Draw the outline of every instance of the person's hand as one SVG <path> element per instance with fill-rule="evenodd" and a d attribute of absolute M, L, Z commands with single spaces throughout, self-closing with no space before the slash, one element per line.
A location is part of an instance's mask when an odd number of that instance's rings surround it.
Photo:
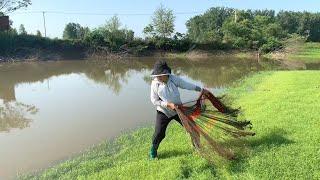
<path fill-rule="evenodd" d="M 168 102 L 167 105 L 168 108 L 174 110 L 176 106 L 175 104 Z"/>

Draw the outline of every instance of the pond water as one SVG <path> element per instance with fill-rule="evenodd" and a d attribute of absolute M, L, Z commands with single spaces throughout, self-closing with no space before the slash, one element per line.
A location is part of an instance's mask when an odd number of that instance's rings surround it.
<path fill-rule="evenodd" d="M 123 132 L 143 126 L 149 126 L 154 123 L 155 115 L 155 109 L 149 100 L 150 90 L 150 74 L 156 58 L 141 58 L 110 62 L 94 61 L 72 61 L 38 62 L 0 64 L 0 179 L 14 178 L 18 172 L 29 172 L 41 168 L 45 168 L 69 157 L 79 153 L 95 144 L 114 137 Z M 283 65 L 278 62 L 234 59 L 211 59 L 196 61 L 180 59 L 176 60 L 168 60 L 168 64 L 172 67 L 174 74 L 180 75 L 183 79 L 201 86 L 207 87 L 215 93 L 221 92 L 225 87 L 229 86 L 235 81 L 253 72 L 264 70 L 277 69 Z M 182 101 L 188 101 L 196 98 L 198 93 L 189 91 L 181 90 Z"/>

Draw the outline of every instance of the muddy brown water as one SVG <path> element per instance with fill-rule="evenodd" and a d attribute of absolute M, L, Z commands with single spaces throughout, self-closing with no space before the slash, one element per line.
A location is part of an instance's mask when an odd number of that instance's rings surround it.
<path fill-rule="evenodd" d="M 0 179 L 10 179 L 15 177 L 18 172 L 24 173 L 51 166 L 92 146 L 114 137 L 123 132 L 143 126 L 148 126 L 153 124 L 155 117 L 155 109 L 149 100 L 150 88 L 150 74 L 156 58 L 140 58 L 121 61 L 104 62 L 100 61 L 68 61 L 16 63 L 0 63 Z M 250 60 L 246 59 L 225 59 L 221 58 L 193 61 L 181 59 L 168 60 L 168 64 L 172 67 L 173 73 L 192 83 L 209 88 L 215 93 L 219 93 L 236 81 L 253 72 L 264 70 L 278 69 L 282 65 L 278 62 Z M 198 94 L 194 92 L 182 90 L 182 101 L 188 101 L 196 98 Z"/>

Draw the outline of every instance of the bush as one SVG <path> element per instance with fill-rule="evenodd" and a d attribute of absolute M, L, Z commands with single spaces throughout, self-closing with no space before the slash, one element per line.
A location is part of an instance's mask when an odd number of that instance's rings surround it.
<path fill-rule="evenodd" d="M 15 56 L 18 54 L 24 54 L 25 56 L 34 55 L 31 53 L 35 53 L 35 51 L 44 51 L 57 53 L 66 52 L 82 52 L 86 47 L 82 41 L 78 40 L 71 40 L 51 39 L 33 35 L 29 35 L 25 34 L 19 35 L 12 31 L 5 31 L 0 33 L 0 52 L 1 56 Z"/>
<path fill-rule="evenodd" d="M 271 37 L 267 39 L 267 42 L 260 47 L 260 51 L 264 53 L 266 53 L 280 49 L 282 47 L 282 43 L 277 39 L 273 37 Z"/>

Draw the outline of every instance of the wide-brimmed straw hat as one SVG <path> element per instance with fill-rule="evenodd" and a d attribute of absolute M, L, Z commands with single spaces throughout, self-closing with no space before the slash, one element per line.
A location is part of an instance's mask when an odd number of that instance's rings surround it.
<path fill-rule="evenodd" d="M 166 61 L 162 60 L 157 61 L 154 65 L 154 66 L 151 76 L 156 77 L 156 76 L 169 75 L 171 74 L 171 68 L 167 65 Z"/>

